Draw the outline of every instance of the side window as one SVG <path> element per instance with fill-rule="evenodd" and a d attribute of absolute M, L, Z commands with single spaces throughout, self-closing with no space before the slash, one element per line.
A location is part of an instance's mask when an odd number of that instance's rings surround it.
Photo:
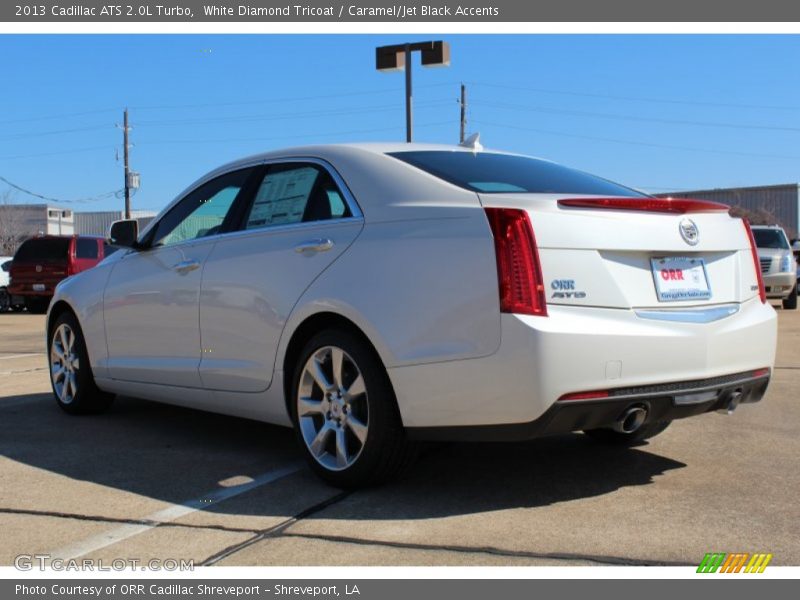
<path fill-rule="evenodd" d="M 78 238 L 76 241 L 76 258 L 81 259 L 98 259 L 98 243 L 96 239 L 86 238 Z"/>
<path fill-rule="evenodd" d="M 267 227 L 350 217 L 351 213 L 340 190 L 327 170 L 317 165 L 305 163 L 286 163 L 271 166 L 259 185 L 243 229 L 255 229 Z"/>
<path fill-rule="evenodd" d="M 151 237 L 151 246 L 164 246 L 204 237 L 218 233 L 226 217 L 253 169 L 248 168 L 223 175 L 201 186 L 189 194 L 158 222 Z"/>

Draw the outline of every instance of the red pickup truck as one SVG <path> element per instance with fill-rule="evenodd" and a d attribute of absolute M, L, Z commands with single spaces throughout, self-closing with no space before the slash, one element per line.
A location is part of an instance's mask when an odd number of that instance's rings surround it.
<path fill-rule="evenodd" d="M 95 266 L 114 250 L 108 246 L 101 237 L 77 236 L 42 236 L 31 238 L 22 243 L 15 254 L 11 264 L 8 291 L 12 305 L 25 305 L 29 312 L 36 313 L 46 312 L 57 284 L 65 278 Z"/>

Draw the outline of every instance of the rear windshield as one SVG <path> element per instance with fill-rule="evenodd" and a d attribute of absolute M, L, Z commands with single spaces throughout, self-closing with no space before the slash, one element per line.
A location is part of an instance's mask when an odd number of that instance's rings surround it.
<path fill-rule="evenodd" d="M 455 151 L 409 151 L 388 154 L 453 184 L 476 192 L 491 193 L 542 193 L 647 197 L 642 193 L 595 176 L 545 161 L 526 157 L 491 153 Z"/>
<path fill-rule="evenodd" d="M 70 238 L 42 238 L 28 240 L 21 245 L 14 257 L 14 262 L 41 262 L 66 261 L 69 249 Z"/>
<path fill-rule="evenodd" d="M 782 230 L 772 229 L 754 229 L 752 231 L 756 242 L 756 246 L 760 248 L 777 249 L 789 249 L 788 241 Z"/>

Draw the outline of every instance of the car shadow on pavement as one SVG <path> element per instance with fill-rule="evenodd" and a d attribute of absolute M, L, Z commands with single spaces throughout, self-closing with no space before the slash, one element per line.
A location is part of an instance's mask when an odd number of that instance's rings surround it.
<path fill-rule="evenodd" d="M 236 477 L 253 477 L 302 460 L 292 430 L 247 420 L 127 398 L 118 399 L 108 413 L 75 418 L 60 411 L 50 394 L 31 394 L 0 399 L 0 456 L 37 469 L 171 503 L 181 503 L 220 486 L 220 482 Z M 319 515 L 325 518 L 356 519 L 423 519 L 514 508 L 530 508 L 606 494 L 625 487 L 648 485 L 655 477 L 685 464 L 647 451 L 647 445 L 629 449 L 604 447 L 577 433 L 518 443 L 467 443 L 430 445 L 405 476 L 383 488 L 361 492 Z M 214 513 L 265 516 L 280 515 L 278 508 L 256 498 L 249 502 L 223 502 L 205 509 Z M 316 479 L 304 465 L 294 486 L 308 491 L 310 498 L 337 494 Z M 24 505 L 25 485 L 15 491 L 19 497 L 16 506 Z M 376 495 L 392 502 L 371 502 Z"/>

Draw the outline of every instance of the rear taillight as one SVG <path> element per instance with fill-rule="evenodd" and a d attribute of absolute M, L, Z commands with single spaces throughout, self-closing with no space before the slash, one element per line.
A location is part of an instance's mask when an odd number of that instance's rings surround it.
<path fill-rule="evenodd" d="M 559 206 L 574 208 L 607 209 L 681 214 L 699 212 L 726 212 L 731 208 L 724 204 L 710 201 L 689 199 L 627 197 L 619 198 L 587 198 L 563 199 L 558 201 Z"/>
<path fill-rule="evenodd" d="M 487 208 L 485 210 L 494 238 L 501 312 L 547 316 L 545 289 L 534 233 L 527 212 L 521 209 Z"/>
<path fill-rule="evenodd" d="M 742 221 L 748 237 L 750 245 L 754 268 L 756 272 L 760 298 L 762 303 L 766 303 L 767 301 L 766 292 L 756 245 L 752 231 L 748 220 L 742 218 Z"/>

